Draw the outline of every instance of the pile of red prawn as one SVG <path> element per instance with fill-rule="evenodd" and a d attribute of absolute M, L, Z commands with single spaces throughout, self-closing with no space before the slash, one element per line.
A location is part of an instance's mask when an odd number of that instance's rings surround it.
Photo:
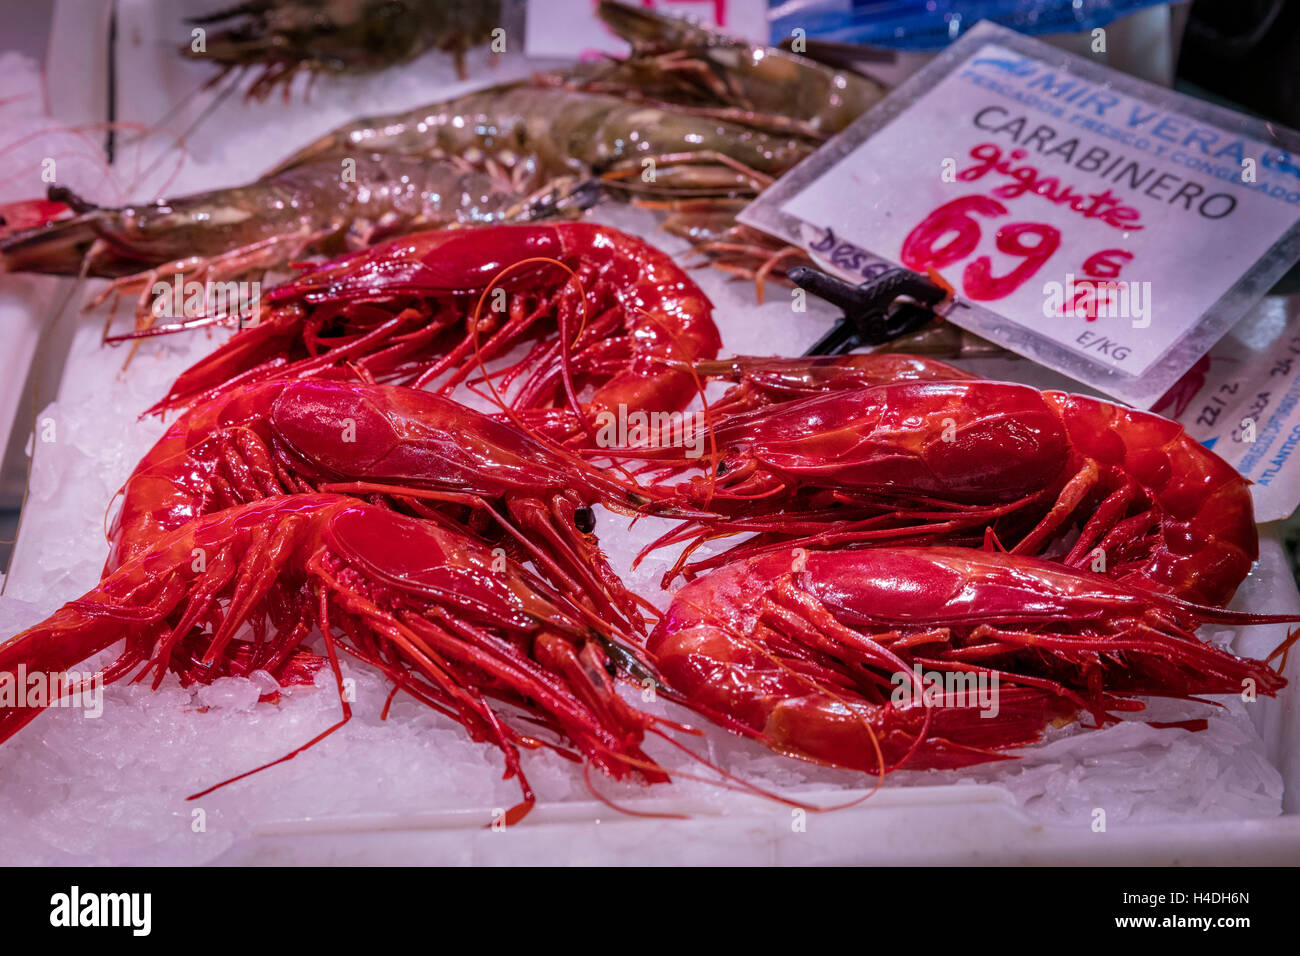
<path fill-rule="evenodd" d="M 122 648 L 102 678 L 198 683 L 265 670 L 286 686 L 329 668 L 340 688 L 340 720 L 282 760 L 341 728 L 352 715 L 342 689 L 341 657 L 354 658 L 498 750 L 523 795 L 506 822 L 521 820 L 535 802 L 522 755 L 545 747 L 614 778 L 663 783 L 670 775 L 644 748 L 650 736 L 686 750 L 698 729 L 642 711 L 619 685 L 655 683 L 670 701 L 785 755 L 880 776 L 895 769 L 951 768 L 1012 757 L 1054 725 L 1101 726 L 1143 708 L 1139 697 L 1279 692 L 1287 642 L 1267 661 L 1241 659 L 1197 639 L 1198 626 L 1277 621 L 1223 609 L 1259 554 L 1247 482 L 1167 419 L 1089 398 L 979 379 L 939 361 L 890 353 L 821 359 L 717 357 L 721 344 L 708 300 L 677 263 L 641 240 L 598 225 L 572 223 L 419 233 L 309 269 L 267 295 L 259 318 L 182 375 L 150 412 L 180 414 L 123 485 L 99 586 L 0 646 L 0 673 L 62 673 L 110 647 Z M 682 547 L 664 583 L 685 575 L 666 612 L 622 582 L 599 547 L 594 505 L 634 518 L 648 514 L 680 521 L 650 548 Z M 732 383 L 722 399 L 709 403 L 703 456 L 659 443 L 601 444 L 592 425 L 603 412 L 681 413 L 712 380 Z M 485 415 L 453 400 L 452 390 L 468 385 L 498 400 L 499 413 Z M 40 706 L 0 709 L 0 742 L 37 717 Z M 702 544 L 734 538 L 726 550 L 692 561 Z M 709 766 L 715 783 L 754 789 Z M 995 714 L 971 687 L 997 694 Z M 953 679 L 922 688 L 923 671 Z"/>

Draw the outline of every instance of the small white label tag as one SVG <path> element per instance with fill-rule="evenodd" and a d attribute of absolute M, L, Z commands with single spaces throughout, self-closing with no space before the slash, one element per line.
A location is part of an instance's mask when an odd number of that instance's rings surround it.
<path fill-rule="evenodd" d="M 1299 136 L 1146 84 L 989 24 L 981 24 L 932 64 L 780 181 L 741 214 L 741 220 L 799 243 L 859 282 L 889 263 L 936 274 L 956 291 L 948 320 L 1126 401 L 1149 408 L 1300 255 L 1300 162 L 1276 143 L 1300 144 Z"/>
<path fill-rule="evenodd" d="M 527 56 L 567 58 L 599 54 L 626 55 L 630 46 L 613 33 L 596 15 L 597 0 L 530 0 L 526 10 L 525 33 L 525 51 Z M 762 45 L 769 43 L 766 0 L 642 0 L 638 5 L 668 16 L 690 18 L 706 28 L 720 30 L 743 40 Z"/>
<path fill-rule="evenodd" d="M 1191 436 L 1221 456 L 1251 482 L 1257 521 L 1266 522 L 1287 518 L 1300 504 L 1300 296 L 1267 298 L 1209 352 L 1152 409 L 1179 421 Z"/>

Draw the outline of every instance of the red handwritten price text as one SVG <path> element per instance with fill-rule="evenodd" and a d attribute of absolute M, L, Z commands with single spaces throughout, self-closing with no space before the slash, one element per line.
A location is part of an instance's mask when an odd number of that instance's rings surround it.
<path fill-rule="evenodd" d="M 935 209 L 905 239 L 901 254 L 903 264 L 913 270 L 922 272 L 931 267 L 939 269 L 969 257 L 975 250 L 982 236 L 981 226 L 975 215 L 990 217 L 1005 215 L 1009 212 L 1003 204 L 989 197 L 975 195 L 956 199 Z M 1060 246 L 1060 231 L 1053 226 L 1036 223 L 1017 223 L 1000 227 L 994 237 L 997 251 L 1022 258 L 1022 262 L 1005 275 L 994 276 L 991 258 L 984 254 L 966 266 L 962 278 L 963 292 L 971 299 L 981 301 L 1000 299 L 1010 294 L 1031 277 Z M 952 239 L 939 242 L 951 233 Z"/>
<path fill-rule="evenodd" d="M 990 196 L 972 195 L 953 200 L 934 209 L 904 240 L 900 257 L 906 267 L 922 273 L 930 268 L 940 269 L 966 259 L 976 252 L 983 235 L 980 218 L 991 219 L 1009 214 L 1005 205 Z M 1056 227 L 1043 223 L 1022 222 L 1001 225 L 993 236 L 996 251 L 1022 260 L 1004 275 L 995 275 L 990 255 L 981 255 L 966 266 L 961 277 L 962 292 L 973 301 L 993 301 L 1010 295 L 1039 271 L 1060 247 L 1062 233 Z M 1090 255 L 1079 270 L 1090 279 L 1116 280 L 1123 263 L 1132 259 L 1132 253 L 1119 249 L 1106 249 Z M 1079 288 L 1078 295 L 1095 295 L 1097 290 L 1093 283 Z"/>

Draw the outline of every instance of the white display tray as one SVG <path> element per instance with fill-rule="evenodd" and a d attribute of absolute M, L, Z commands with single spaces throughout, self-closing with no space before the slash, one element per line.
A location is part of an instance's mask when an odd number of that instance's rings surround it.
<path fill-rule="evenodd" d="M 460 749 L 444 774 L 482 774 L 486 797 L 460 802 L 440 796 L 437 753 L 413 753 L 376 765 L 372 807 L 363 781 L 345 777 L 366 764 L 365 748 L 382 747 L 384 728 L 363 728 L 348 747 L 325 748 L 205 798 L 209 828 L 206 837 L 192 836 L 186 795 L 215 771 L 195 769 L 213 755 L 185 750 L 182 726 L 215 718 L 178 705 L 173 727 L 148 725 L 126 742 L 114 733 L 115 707 L 92 725 L 67 712 L 48 713 L 0 749 L 0 862 L 209 862 L 223 864 L 637 863 L 642 864 L 1022 864 L 1279 864 L 1300 862 L 1300 710 L 1294 685 L 1278 698 L 1249 705 L 1265 756 L 1283 777 L 1282 815 L 1265 818 L 1198 820 L 1190 811 L 1177 822 L 1119 821 L 1098 833 L 1084 820 L 1049 824 L 1018 805 L 1010 790 L 998 783 L 956 783 L 951 776 L 886 787 L 851 809 L 807 816 L 800 831 L 788 806 L 734 793 L 619 791 L 620 803 L 638 811 L 688 814 L 688 819 L 647 819 L 620 814 L 586 797 L 556 795 L 548 777 L 538 806 L 522 825 L 500 832 L 485 827 L 487 807 L 511 796 L 510 785 L 495 786 L 501 761 L 485 746 L 480 768 L 469 772 Z M 57 421 L 59 441 L 34 445 L 33 490 L 0 614 L 8 636 L 94 585 L 105 553 L 101 518 L 113 493 L 162 428 L 157 422 L 133 420 L 175 373 L 216 342 L 201 335 L 149 348 L 126 376 L 119 372 L 123 352 L 99 348 L 100 315 L 80 317 L 57 405 L 41 413 Z M 191 141 L 190 153 L 215 158 L 181 172 L 179 190 L 245 179 L 244 168 L 278 156 L 288 147 L 351 116 L 366 84 L 350 80 L 334 98 L 323 80 L 309 105 L 227 103 Z M 805 314 L 793 314 L 779 289 L 764 307 L 754 307 L 750 291 L 706 270 L 698 279 L 715 302 L 727 352 L 799 354 L 824 330 L 830 312 L 814 305 Z M 1261 566 L 1233 606 L 1298 613 L 1300 602 L 1275 529 L 1265 529 Z M 168 25 L 131 12 L 149 3 L 124 3 L 119 38 L 140 39 L 130 58 L 132 108 L 145 110 L 153 49 L 162 75 L 175 68 L 168 52 L 140 24 Z M 272 705 L 258 705 L 245 723 L 261 721 L 284 752 L 320 729 L 279 721 Z M 990 376 L 1059 387 L 1061 379 L 1022 360 L 972 366 Z M 684 245 L 655 232 L 651 215 L 617 208 L 599 215 L 677 253 Z M 843 777 L 832 786 L 799 789 L 799 799 L 825 804 L 863 794 L 861 777 Z M 1285 628 L 1265 628 L 1237 648 L 1257 656 L 1278 640 Z M 419 66 L 431 100 L 447 77 L 422 60 L 401 72 L 408 80 Z M 260 763 L 238 744 L 215 765 L 236 771 Z M 430 788 L 428 804 L 388 797 L 408 784 L 411 776 Z M 341 809 L 335 789 L 355 789 L 352 809 Z M 602 515 L 598 530 L 613 539 L 618 529 Z M 522 67 L 507 59 L 489 79 Z M 159 116 L 167 98 L 160 94 L 147 114 Z M 1287 677 L 1300 681 L 1300 663 L 1293 657 Z M 375 79 L 376 88 L 395 88 L 397 78 Z M 141 782 L 161 771 L 166 787 Z M 327 762 L 337 752 L 350 761 L 346 767 Z M 174 77 L 166 92 L 184 88 Z"/>

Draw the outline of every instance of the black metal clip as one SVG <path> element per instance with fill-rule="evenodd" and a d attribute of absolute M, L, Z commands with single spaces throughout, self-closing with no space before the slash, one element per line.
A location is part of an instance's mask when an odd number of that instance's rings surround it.
<path fill-rule="evenodd" d="M 879 345 L 920 328 L 934 317 L 933 308 L 945 298 L 946 291 L 923 275 L 900 268 L 890 270 L 871 280 L 856 286 L 812 267 L 798 266 L 790 269 L 786 275 L 798 286 L 843 309 L 845 314 L 805 355 L 827 355 L 844 354 L 860 346 Z M 899 296 L 908 296 L 914 302 L 896 302 Z"/>

